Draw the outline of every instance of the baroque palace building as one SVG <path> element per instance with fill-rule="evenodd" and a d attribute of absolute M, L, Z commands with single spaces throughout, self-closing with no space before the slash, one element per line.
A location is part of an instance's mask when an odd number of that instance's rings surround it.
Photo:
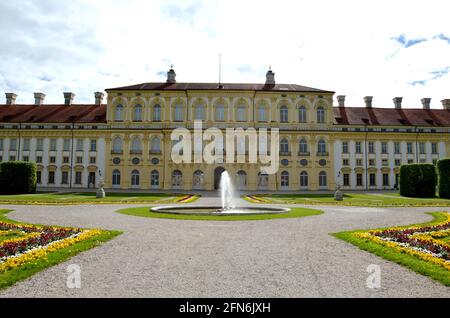
<path fill-rule="evenodd" d="M 434 163 L 439 159 L 450 155 L 450 99 L 442 99 L 442 109 L 430 109 L 430 98 L 422 98 L 422 108 L 402 108 L 402 97 L 395 97 L 393 108 L 372 108 L 372 96 L 364 97 L 364 107 L 346 107 L 344 95 L 337 96 L 338 106 L 333 106 L 334 92 L 289 84 L 276 84 L 273 71 L 268 70 L 265 84 L 177 83 L 174 70 L 170 69 L 165 83 L 146 83 L 107 90 L 107 104 L 102 104 L 104 93 L 95 92 L 95 104 L 83 105 L 73 103 L 74 93 L 64 93 L 64 104 L 52 105 L 44 104 L 44 93 L 34 93 L 35 103 L 31 105 L 17 105 L 15 93 L 6 93 L 6 104 L 0 106 L 0 161 L 23 160 L 37 163 L 38 188 L 91 188 L 96 186 L 100 177 L 104 178 L 106 188 L 129 189 L 198 190 L 211 190 L 217 188 L 221 172 L 228 170 L 238 189 L 275 191 L 282 190 L 334 190 L 338 183 L 344 189 L 359 190 L 390 189 L 397 184 L 400 165 L 410 163 Z M 202 120 L 204 129 L 211 127 L 223 129 L 230 127 L 279 128 L 279 168 L 276 174 L 260 174 L 259 164 L 217 162 L 213 164 L 200 163 L 178 164 L 171 160 L 171 132 L 178 127 L 193 128 L 195 119 Z"/>

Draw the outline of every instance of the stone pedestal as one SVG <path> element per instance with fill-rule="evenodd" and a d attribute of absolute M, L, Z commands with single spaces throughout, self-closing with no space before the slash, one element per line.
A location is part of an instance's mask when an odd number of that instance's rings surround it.
<path fill-rule="evenodd" d="M 103 188 L 99 188 L 96 193 L 96 198 L 105 198 L 106 194 L 105 196 L 105 192 Z"/>
<path fill-rule="evenodd" d="M 343 199 L 343 193 L 338 189 L 337 189 L 334 194 L 334 199 L 337 201 L 342 201 Z"/>

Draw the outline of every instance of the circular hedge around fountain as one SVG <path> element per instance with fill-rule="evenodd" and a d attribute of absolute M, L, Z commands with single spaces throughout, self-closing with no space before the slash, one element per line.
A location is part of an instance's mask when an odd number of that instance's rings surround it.
<path fill-rule="evenodd" d="M 297 218 L 321 214 L 324 212 L 320 210 L 304 208 L 291 208 L 289 211 L 280 213 L 262 214 L 246 214 L 222 215 L 218 213 L 213 215 L 209 214 L 208 215 L 194 214 L 180 214 L 157 212 L 152 211 L 150 207 L 138 207 L 134 208 L 130 208 L 118 210 L 117 212 L 123 214 L 137 216 L 141 217 L 156 218 L 191 220 L 220 221 L 238 221 L 261 220 L 273 219 L 290 218 Z"/>

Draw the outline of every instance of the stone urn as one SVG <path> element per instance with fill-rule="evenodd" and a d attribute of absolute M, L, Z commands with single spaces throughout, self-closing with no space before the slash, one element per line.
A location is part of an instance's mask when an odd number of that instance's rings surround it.
<path fill-rule="evenodd" d="M 342 201 L 343 199 L 343 193 L 340 189 L 340 185 L 338 183 L 337 188 L 334 194 L 334 200 L 338 201 Z"/>

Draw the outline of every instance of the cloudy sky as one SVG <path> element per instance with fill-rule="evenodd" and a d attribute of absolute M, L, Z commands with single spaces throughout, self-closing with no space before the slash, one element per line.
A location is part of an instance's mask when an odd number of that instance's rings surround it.
<path fill-rule="evenodd" d="M 392 97 L 403 96 L 403 107 L 421 107 L 421 97 L 432 97 L 431 108 L 441 108 L 440 100 L 450 97 L 450 24 L 447 1 L 390 1 L 315 1 L 179 0 L 70 0 L 0 0 L 0 91 L 18 93 L 18 103 L 33 103 L 33 92 L 46 92 L 46 103 L 62 103 L 64 90 L 74 92 L 78 103 L 93 102 L 93 92 L 107 88 L 151 81 L 165 81 L 166 72 L 173 62 L 178 82 L 218 82 L 218 55 L 222 54 L 222 82 L 264 82 L 267 69 L 271 65 L 276 75 L 276 82 L 292 83 L 334 91 L 347 96 L 347 106 L 363 106 L 363 96 L 373 95 L 375 107 L 393 107 Z M 3 92 L 0 103 L 4 102 Z"/>

